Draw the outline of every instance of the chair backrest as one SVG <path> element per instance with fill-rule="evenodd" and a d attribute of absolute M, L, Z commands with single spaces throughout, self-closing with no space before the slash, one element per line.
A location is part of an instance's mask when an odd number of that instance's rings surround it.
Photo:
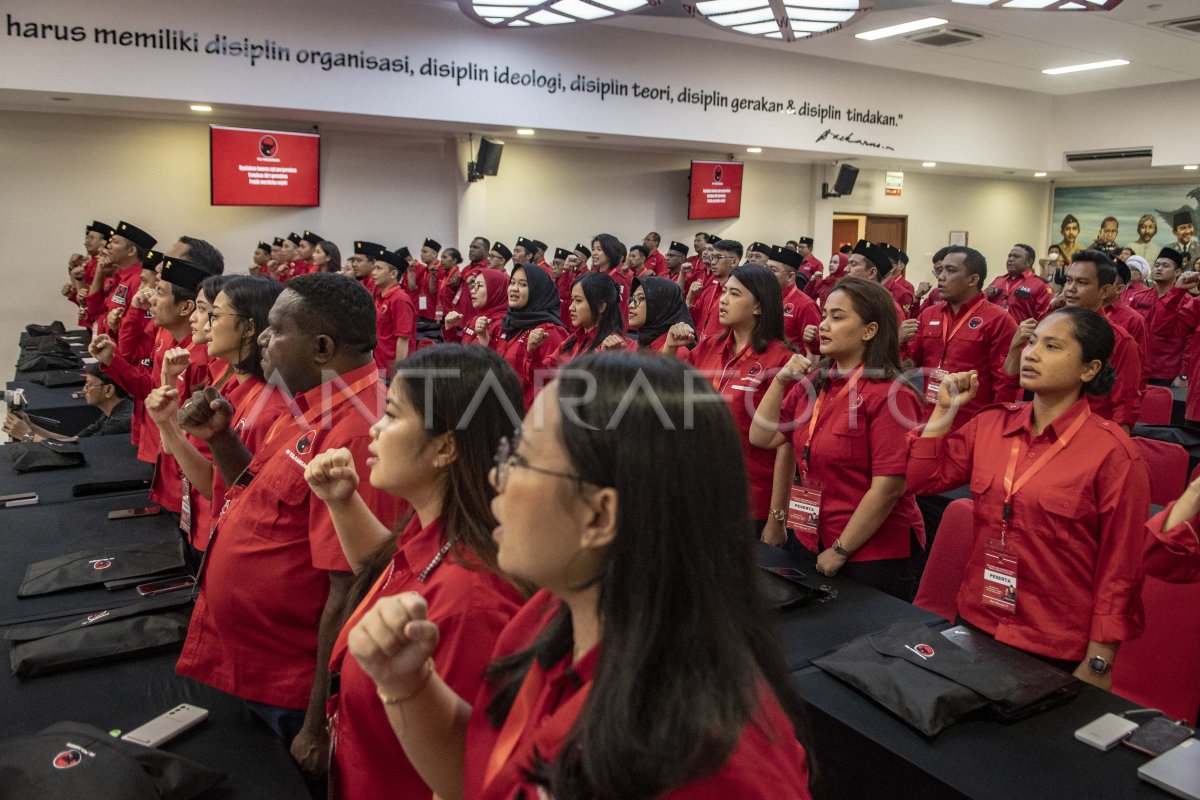
<path fill-rule="evenodd" d="M 973 501 L 969 499 L 959 499 L 951 502 L 945 509 L 925 566 L 914 602 L 919 607 L 950 620 L 954 619 L 957 613 L 956 597 L 965 576 L 965 572 L 973 544 Z"/>
<path fill-rule="evenodd" d="M 1169 388 L 1161 386 L 1148 385 L 1143 396 L 1138 423 L 1149 425 L 1171 425 L 1174 398 Z"/>
<path fill-rule="evenodd" d="M 1187 450 L 1178 444 L 1140 437 L 1131 437 L 1141 451 L 1151 476 L 1151 502 L 1156 505 L 1165 505 L 1178 498 L 1183 492 L 1187 483 L 1189 459 Z"/>
<path fill-rule="evenodd" d="M 1142 596 L 1145 609 L 1145 627 L 1140 637 L 1122 644 L 1117 655 L 1113 675 L 1113 692 L 1145 706 L 1160 709 L 1171 718 L 1188 720 L 1195 725 L 1200 704 L 1200 583 L 1175 584 L 1147 577 L 1143 586 Z"/>

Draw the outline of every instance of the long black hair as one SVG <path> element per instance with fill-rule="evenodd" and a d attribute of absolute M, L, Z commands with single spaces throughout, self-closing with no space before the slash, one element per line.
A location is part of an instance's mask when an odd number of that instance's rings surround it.
<path fill-rule="evenodd" d="M 234 313 L 241 315 L 241 321 L 252 326 L 248 352 L 233 367 L 240 371 L 248 373 L 261 380 L 265 380 L 262 364 L 262 349 L 258 340 L 260 335 L 269 325 L 268 314 L 284 287 L 279 281 L 268 277 L 240 275 L 226 278 L 220 290 L 225 295 Z M 205 283 L 214 279 L 210 278 Z"/>
<path fill-rule="evenodd" d="M 607 273 L 589 272 L 582 274 L 573 281 L 572 288 L 579 285 L 595 322 L 594 336 L 585 352 L 593 352 L 610 334 L 623 334 L 624 324 L 620 306 L 620 290 L 614 280 Z M 564 341 L 564 350 L 571 348 L 582 334 L 581 330 L 575 332 Z"/>
<path fill-rule="evenodd" d="M 560 404 L 582 423 L 562 426 L 560 434 L 573 471 L 586 483 L 615 488 L 618 495 L 617 533 L 594 579 L 603 631 L 592 690 L 553 762 L 535 761 L 531 778 L 560 800 L 591 798 L 650 798 L 719 770 L 731 754 L 745 725 L 752 723 L 765 682 L 791 719 L 797 735 L 803 731 L 803 710 L 789 683 L 786 666 L 776 644 L 777 632 L 760 593 L 745 480 L 709 481 L 714 465 L 725 474 L 740 475 L 745 470 L 738 433 L 725 407 L 718 403 L 695 401 L 694 393 L 716 395 L 706 382 L 696 381 L 679 361 L 644 355 L 600 352 L 577 359 L 570 374 L 560 378 Z M 492 663 L 485 679 L 501 687 L 486 711 L 492 726 L 500 727 L 534 658 L 545 669 L 569 656 L 573 648 L 572 619 L 564 606 L 530 648 Z M 665 451 L 650 447 L 666 429 L 671 431 L 671 447 Z M 702 483 L 708 488 L 698 494 L 690 488 Z"/>
<path fill-rule="evenodd" d="M 754 264 L 747 264 L 733 268 L 730 278 L 738 280 L 753 296 L 760 306 L 751 335 L 752 350 L 757 353 L 763 353 L 773 340 L 787 344 L 784 331 L 782 290 L 775 275 L 766 267 Z M 726 331 L 721 337 L 732 335 L 732 331 Z"/>
<path fill-rule="evenodd" d="M 878 381 L 889 381 L 901 378 L 899 346 L 899 320 L 894 298 L 880 283 L 862 278 L 846 277 L 837 282 L 829 294 L 840 291 L 849 297 L 854 310 L 866 325 L 872 322 L 877 323 L 877 331 L 874 337 L 865 342 L 863 357 L 863 379 Z M 826 356 L 819 361 L 810 381 L 815 391 L 819 391 L 826 383 L 830 372 L 837 368 L 832 358 Z M 916 390 L 906 378 L 905 383 Z"/>
<path fill-rule="evenodd" d="M 607 233 L 600 233 L 593 237 L 592 244 L 598 243 L 608 262 L 608 270 L 617 270 L 626 257 L 628 248 L 615 236 Z"/>
<path fill-rule="evenodd" d="M 1073 336 L 1080 345 L 1082 350 L 1081 361 L 1085 363 L 1096 360 L 1101 361 L 1101 367 L 1096 376 L 1082 385 L 1081 392 L 1088 395 L 1103 396 L 1110 394 L 1116 379 L 1116 372 L 1110 360 L 1115 344 L 1115 336 L 1111 325 L 1103 315 L 1092 310 L 1080 307 L 1065 307 L 1054 312 L 1053 315 L 1064 315 L 1071 321 Z"/>

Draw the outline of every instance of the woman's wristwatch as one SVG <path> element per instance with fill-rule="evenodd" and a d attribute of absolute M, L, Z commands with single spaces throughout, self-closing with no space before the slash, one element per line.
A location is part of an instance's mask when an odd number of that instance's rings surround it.
<path fill-rule="evenodd" d="M 786 521 L 786 510 L 782 509 L 770 509 L 769 512 L 770 517 L 774 520 L 781 523 Z"/>
<path fill-rule="evenodd" d="M 848 559 L 852 557 L 852 553 L 841 546 L 840 538 L 835 540 L 831 547 L 837 555 Z"/>

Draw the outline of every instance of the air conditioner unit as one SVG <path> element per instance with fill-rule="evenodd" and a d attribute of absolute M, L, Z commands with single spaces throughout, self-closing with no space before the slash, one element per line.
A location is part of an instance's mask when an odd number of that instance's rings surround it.
<path fill-rule="evenodd" d="M 1075 171 L 1086 172 L 1144 169 L 1151 167 L 1153 151 L 1151 147 L 1133 147 L 1104 150 L 1064 152 L 1064 159 L 1067 167 Z"/>

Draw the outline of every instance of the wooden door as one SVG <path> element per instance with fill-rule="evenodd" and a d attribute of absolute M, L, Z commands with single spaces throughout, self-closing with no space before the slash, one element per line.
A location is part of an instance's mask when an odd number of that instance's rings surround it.
<path fill-rule="evenodd" d="M 858 231 L 860 222 L 856 219 L 841 219 L 835 218 L 833 221 L 833 229 L 832 231 L 833 241 L 831 250 L 837 250 L 843 243 L 848 243 L 853 247 L 859 237 Z"/>
<path fill-rule="evenodd" d="M 906 250 L 907 228 L 907 217 L 901 216 L 880 216 L 868 215 L 866 223 L 866 239 L 875 243 L 884 242 L 900 250 Z"/>

